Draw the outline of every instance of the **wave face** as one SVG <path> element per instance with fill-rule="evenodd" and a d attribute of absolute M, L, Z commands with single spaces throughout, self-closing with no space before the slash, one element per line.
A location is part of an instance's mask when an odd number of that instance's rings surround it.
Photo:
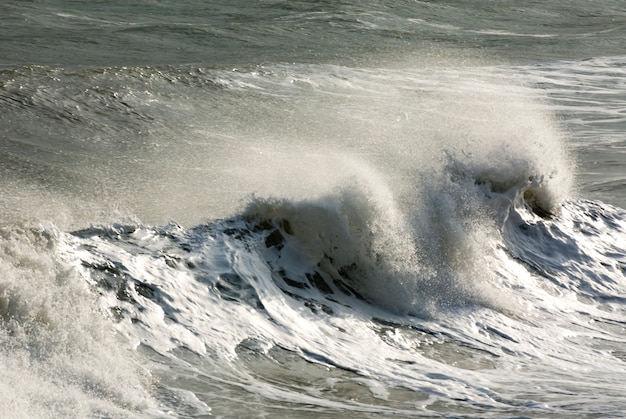
<path fill-rule="evenodd" d="M 16 280 L 23 274 L 9 273 L 16 281 L 3 289 L 2 307 L 9 339 L 36 365 L 28 379 L 46 385 L 46 398 L 29 409 L 44 408 L 52 399 L 59 414 L 82 413 L 67 406 L 63 391 L 76 386 L 86 410 L 111 415 L 119 409 L 150 415 L 172 412 L 185 415 L 278 413 L 287 408 L 297 416 L 344 413 L 349 416 L 466 414 L 470 415 L 567 415 L 580 408 L 580 394 L 588 391 L 589 360 L 593 358 L 594 400 L 585 402 L 586 411 L 612 415 L 624 410 L 623 398 L 615 383 L 621 376 L 624 288 L 626 211 L 600 202 L 568 199 L 555 204 L 548 176 L 520 170 L 535 166 L 523 164 L 487 170 L 476 157 L 447 155 L 439 175 L 419 176 L 419 204 L 402 211 L 379 182 L 359 182 L 310 200 L 253 198 L 239 215 L 186 228 L 173 222 L 158 228 L 135 222 L 95 226 L 65 234 L 52 227 L 4 231 L 3 241 L 22 247 L 25 253 L 45 254 L 44 262 L 23 261 L 15 248 L 6 250 L 4 260 L 12 261 L 13 269 L 31 276 L 44 269 L 45 297 Z M 67 374 L 77 355 L 89 359 L 90 369 Z M 133 359 L 117 352 L 128 346 L 135 349 Z M 125 391 L 117 386 L 120 379 L 133 388 Z"/>
<path fill-rule="evenodd" d="M 626 222 L 624 131 L 624 8 L 620 2 L 604 1 L 601 8 L 587 1 L 520 6 L 513 1 L 488 2 L 203 2 L 81 2 L 27 3 L 8 0 L 0 4 L 0 34 L 5 59 L 0 66 L 0 406 L 7 417 L 299 417 L 624 417 Z"/>
<path fill-rule="evenodd" d="M 196 414 L 225 411 L 250 416 L 261 404 L 268 415 L 289 407 L 297 415 L 343 412 L 350 416 L 458 413 L 473 415 L 566 415 L 579 408 L 580 394 L 589 390 L 583 379 L 593 367 L 595 402 L 587 401 L 585 409 L 613 416 L 624 409 L 623 398 L 614 381 L 621 379 L 621 332 L 626 321 L 621 311 L 624 289 L 626 214 L 623 210 L 591 201 L 567 201 L 552 214 L 538 213 L 528 198 L 532 185 L 496 193 L 482 183 L 462 181 L 457 187 L 466 188 L 463 199 L 480 197 L 488 208 L 472 209 L 472 216 L 489 214 L 489 209 L 500 217 L 468 220 L 466 208 L 450 206 L 458 190 L 442 192 L 433 211 L 446 221 L 432 221 L 426 233 L 440 238 L 428 249 L 401 224 L 391 223 L 365 192 L 353 189 L 312 201 L 256 200 L 240 216 L 187 229 L 175 224 L 157 228 L 134 224 L 85 229 L 61 237 L 65 254 L 81 263 L 77 270 L 101 296 L 100 307 L 115 323 L 115 328 L 154 363 L 160 394 L 183 390 L 194 393 L 197 398 L 166 398 Z M 243 390 L 255 396 L 235 407 L 222 399 Z"/>

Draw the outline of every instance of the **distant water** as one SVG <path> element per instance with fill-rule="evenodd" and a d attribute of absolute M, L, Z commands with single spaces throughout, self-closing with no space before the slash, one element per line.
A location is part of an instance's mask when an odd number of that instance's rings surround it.
<path fill-rule="evenodd" d="M 626 8 L 620 1 L 591 2 L 249 1 L 35 2 L 8 1 L 0 5 L 0 405 L 6 417 L 346 417 L 623 417 L 626 413 L 626 135 Z"/>

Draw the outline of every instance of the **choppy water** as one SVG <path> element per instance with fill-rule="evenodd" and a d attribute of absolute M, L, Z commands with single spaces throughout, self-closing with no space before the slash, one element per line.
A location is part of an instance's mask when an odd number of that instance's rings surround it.
<path fill-rule="evenodd" d="M 348 2 L 55 2 L 5 2 L 0 7 L 0 212 L 0 402 L 7 417 L 327 417 L 572 417 L 622 417 L 626 411 L 625 273 L 626 267 L 626 101 L 624 36 L 626 11 L 621 2 Z"/>

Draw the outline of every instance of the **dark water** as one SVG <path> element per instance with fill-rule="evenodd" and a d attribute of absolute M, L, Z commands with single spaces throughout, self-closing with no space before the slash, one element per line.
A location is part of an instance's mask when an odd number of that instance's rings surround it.
<path fill-rule="evenodd" d="M 170 65 L 191 64 L 223 66 L 283 62 L 356 64 L 390 58 L 402 61 L 409 59 L 419 61 L 425 57 L 474 58 L 477 54 L 493 61 L 520 64 L 559 60 L 577 60 L 602 56 L 623 55 L 624 9 L 621 1 L 605 1 L 600 4 L 578 1 L 565 4 L 538 2 L 474 2 L 442 1 L 438 2 L 402 1 L 327 2 L 313 1 L 190 1 L 176 2 L 142 1 L 130 5 L 126 2 L 92 2 L 56 1 L 52 2 L 5 2 L 3 6 L 3 64 L 9 66 L 34 64 L 65 67 Z"/>

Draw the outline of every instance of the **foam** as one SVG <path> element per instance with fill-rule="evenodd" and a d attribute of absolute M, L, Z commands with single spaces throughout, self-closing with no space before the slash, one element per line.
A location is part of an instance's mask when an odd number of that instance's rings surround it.
<path fill-rule="evenodd" d="M 147 411 L 156 407 L 148 391 L 151 379 L 149 373 L 141 367 L 111 326 L 94 307 L 94 296 L 87 291 L 83 279 L 59 257 L 59 231 L 51 227 L 36 229 L 14 229 L 4 228 L 0 231 L 2 270 L 2 280 L 0 284 L 0 358 L 2 362 L 2 389 L 0 399 L 5 415 L 13 417 L 38 417 L 52 415 L 56 417 L 71 417 L 96 415 L 119 416 L 131 416 L 143 410 Z"/>

